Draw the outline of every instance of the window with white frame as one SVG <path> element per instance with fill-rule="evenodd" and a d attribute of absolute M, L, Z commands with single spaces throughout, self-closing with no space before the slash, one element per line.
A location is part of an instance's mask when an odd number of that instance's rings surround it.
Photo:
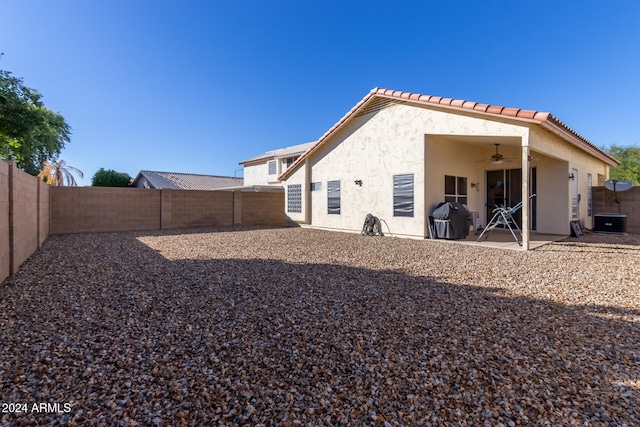
<path fill-rule="evenodd" d="M 287 186 L 287 211 L 291 213 L 302 213 L 302 184 L 291 184 Z"/>
<path fill-rule="evenodd" d="M 271 175 L 275 175 L 277 172 L 277 164 L 276 160 L 273 160 L 268 162 L 268 174 Z"/>
<path fill-rule="evenodd" d="M 284 165 L 284 170 L 288 169 L 295 161 L 299 157 L 292 157 L 284 159 L 283 163 Z"/>
<path fill-rule="evenodd" d="M 310 183 L 310 191 L 314 192 L 317 191 L 321 191 L 322 189 L 322 182 L 314 182 Z"/>
<path fill-rule="evenodd" d="M 327 184 L 328 209 L 328 214 L 340 214 L 340 180 L 335 180 L 333 181 L 328 181 Z"/>
<path fill-rule="evenodd" d="M 393 175 L 393 217 L 414 217 L 414 175 L 412 174 Z"/>
<path fill-rule="evenodd" d="M 467 177 L 460 177 L 445 175 L 445 202 L 456 202 L 467 205 Z"/>

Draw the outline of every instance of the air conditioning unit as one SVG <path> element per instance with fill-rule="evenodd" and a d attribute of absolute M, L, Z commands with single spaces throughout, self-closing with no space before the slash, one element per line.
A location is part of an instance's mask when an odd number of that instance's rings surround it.
<path fill-rule="evenodd" d="M 626 233 L 627 225 L 627 216 L 622 214 L 606 213 L 602 214 L 594 214 L 594 226 L 593 231 L 603 233 Z"/>

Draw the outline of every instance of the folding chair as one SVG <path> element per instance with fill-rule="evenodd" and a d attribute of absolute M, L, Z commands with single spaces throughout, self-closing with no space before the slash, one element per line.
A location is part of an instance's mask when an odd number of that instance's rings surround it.
<path fill-rule="evenodd" d="M 492 218 L 482 232 L 476 241 L 481 243 L 484 235 L 484 240 L 487 240 L 492 231 L 499 225 L 507 226 L 518 245 L 522 246 L 522 232 L 512 215 L 522 208 L 522 201 L 512 207 L 507 207 L 499 206 L 492 210 L 494 214 Z M 521 239 L 517 238 L 514 228 L 515 228 Z M 529 197 L 530 199 L 536 196 L 535 193 Z"/>

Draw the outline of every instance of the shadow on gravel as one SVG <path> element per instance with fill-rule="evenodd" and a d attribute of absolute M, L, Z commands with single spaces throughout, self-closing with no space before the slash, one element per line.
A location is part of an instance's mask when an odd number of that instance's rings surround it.
<path fill-rule="evenodd" d="M 640 421 L 640 321 L 623 320 L 622 316 L 640 316 L 640 310 L 599 307 L 569 307 L 541 299 L 508 297 L 498 288 L 456 285 L 388 270 L 374 270 L 337 265 L 292 263 L 269 259 L 221 259 L 169 261 L 137 240 L 136 233 L 52 237 L 0 290 L 0 395 L 4 402 L 27 402 L 28 412 L 0 414 L 1 425 L 118 425 L 324 425 L 495 425 L 499 423 L 521 425 L 551 424 L 638 425 Z M 33 402 L 71 403 L 70 412 L 44 413 L 31 411 Z"/>

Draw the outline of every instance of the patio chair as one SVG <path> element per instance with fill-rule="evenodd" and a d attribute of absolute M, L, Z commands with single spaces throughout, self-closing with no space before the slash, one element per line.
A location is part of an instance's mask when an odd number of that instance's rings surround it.
<path fill-rule="evenodd" d="M 492 211 L 494 214 L 492 218 L 482 232 L 476 241 L 480 242 L 487 239 L 493 230 L 500 225 L 505 226 L 508 228 L 518 245 L 522 246 L 522 232 L 512 215 L 522 208 L 522 201 L 512 207 L 508 207 L 498 206 Z M 530 199 L 536 196 L 536 194 L 534 194 L 529 197 Z M 520 238 L 517 237 L 514 228 L 515 228 Z"/>

